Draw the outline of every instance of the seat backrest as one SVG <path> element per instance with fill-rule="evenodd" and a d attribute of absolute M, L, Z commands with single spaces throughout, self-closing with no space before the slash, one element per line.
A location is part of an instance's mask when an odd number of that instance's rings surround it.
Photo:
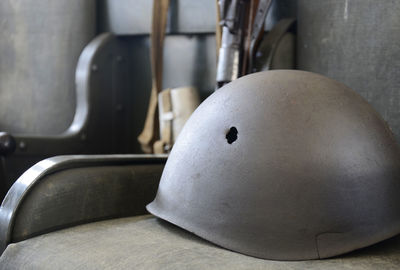
<path fill-rule="evenodd" d="M 25 1 L 3 0 L 0 5 L 0 130 L 16 134 L 53 135 L 59 134 L 66 130 L 72 122 L 75 112 L 76 103 L 74 78 L 76 65 L 80 54 L 85 45 L 94 37 L 96 28 L 96 9 L 95 0 L 82 1 L 78 0 L 61 0 L 49 2 L 45 0 Z"/>

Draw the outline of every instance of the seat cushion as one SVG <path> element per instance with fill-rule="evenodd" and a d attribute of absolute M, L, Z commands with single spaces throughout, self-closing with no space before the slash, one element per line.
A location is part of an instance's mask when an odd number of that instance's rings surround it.
<path fill-rule="evenodd" d="M 286 270 L 306 269 L 398 269 L 400 262 L 400 236 L 393 238 L 374 246 L 332 259 L 308 261 L 290 262 L 270 261 L 251 257 L 236 253 L 216 246 L 193 235 L 173 225 L 149 215 L 117 219 L 92 223 L 50 233 L 9 245 L 0 259 L 0 269 L 42 269 L 86 269 L 188 269 L 257 269 Z"/>

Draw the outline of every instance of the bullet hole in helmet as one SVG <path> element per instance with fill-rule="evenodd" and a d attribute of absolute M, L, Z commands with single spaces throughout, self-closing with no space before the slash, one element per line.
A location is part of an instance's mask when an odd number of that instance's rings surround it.
<path fill-rule="evenodd" d="M 228 132 L 227 131 L 226 138 L 228 143 L 231 144 L 235 141 L 237 140 L 238 136 L 238 129 L 237 131 L 236 127 L 231 127 Z"/>

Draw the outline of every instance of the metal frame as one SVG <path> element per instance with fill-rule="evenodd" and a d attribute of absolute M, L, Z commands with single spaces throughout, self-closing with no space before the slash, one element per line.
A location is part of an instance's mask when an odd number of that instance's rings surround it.
<path fill-rule="evenodd" d="M 143 164 L 165 163 L 166 159 L 166 155 L 82 155 L 73 155 L 69 156 L 59 156 L 46 159 L 33 166 L 20 176 L 8 192 L 0 208 L 0 255 L 11 241 L 13 226 L 19 208 L 26 197 L 44 177 L 59 171 L 71 168 L 88 167 L 110 165 Z"/>

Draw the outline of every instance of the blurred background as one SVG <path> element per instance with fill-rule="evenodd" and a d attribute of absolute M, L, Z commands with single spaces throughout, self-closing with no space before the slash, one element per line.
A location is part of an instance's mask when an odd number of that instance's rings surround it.
<path fill-rule="evenodd" d="M 46 157 L 69 154 L 106 154 L 143 153 L 137 139 L 143 128 L 152 87 L 150 41 L 153 2 L 149 0 L 66 0 L 51 1 L 3 0 L 0 4 L 0 151 L 1 160 L 0 177 L 2 197 L 15 180 L 29 167 Z M 388 0 L 281 0 L 273 1 L 265 20 L 264 36 L 255 55 L 255 71 L 286 68 L 300 69 L 320 73 L 346 84 L 368 100 L 390 125 L 396 137 L 400 138 L 399 104 L 400 100 L 400 1 Z M 216 89 L 217 56 L 216 39 L 217 6 L 215 0 L 171 0 L 167 20 L 163 59 L 162 88 L 172 88 L 189 85 L 197 87 L 201 101 Z"/>

